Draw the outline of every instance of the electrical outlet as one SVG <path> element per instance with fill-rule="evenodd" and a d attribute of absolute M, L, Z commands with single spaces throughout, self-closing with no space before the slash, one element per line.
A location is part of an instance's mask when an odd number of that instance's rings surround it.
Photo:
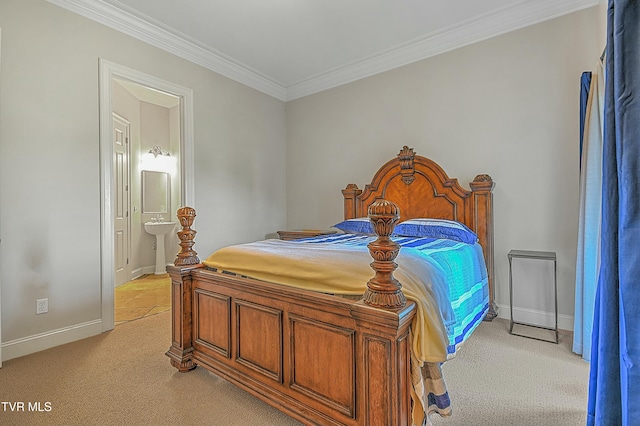
<path fill-rule="evenodd" d="M 43 298 L 45 299 L 38 299 L 36 302 L 36 314 L 43 314 L 48 312 L 48 298 Z"/>

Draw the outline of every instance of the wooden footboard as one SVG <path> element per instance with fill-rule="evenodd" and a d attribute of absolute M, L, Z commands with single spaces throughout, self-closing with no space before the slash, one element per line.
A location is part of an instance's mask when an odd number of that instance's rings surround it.
<path fill-rule="evenodd" d="M 168 268 L 172 281 L 172 344 L 167 353 L 173 366 L 182 372 L 201 366 L 226 379 L 273 406 L 306 424 L 349 425 L 411 425 L 410 368 L 410 350 L 409 327 L 415 313 L 415 304 L 405 300 L 400 284 L 392 277 L 399 248 L 389 237 L 399 217 L 398 207 L 384 200 L 378 200 L 369 206 L 369 214 L 379 238 L 369 245 L 375 275 L 367 284 L 368 288 L 362 300 L 355 302 L 342 298 L 207 270 L 201 264 L 192 248 L 195 232 L 191 228 L 196 212 L 186 207 L 178 212 L 183 229 L 178 234 L 182 248 L 174 266 Z"/>

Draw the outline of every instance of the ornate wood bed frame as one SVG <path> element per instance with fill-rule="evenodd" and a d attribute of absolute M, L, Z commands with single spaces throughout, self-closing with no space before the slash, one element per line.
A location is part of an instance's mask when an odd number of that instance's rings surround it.
<path fill-rule="evenodd" d="M 493 252 L 492 179 L 487 175 L 478 175 L 470 185 L 471 191 L 465 190 L 433 161 L 419 156 L 405 146 L 397 157 L 384 164 L 363 191 L 351 183 L 343 190 L 345 219 L 363 216 L 368 212 L 379 238 L 369 245 L 375 275 L 367 284 L 366 293 L 360 301 L 356 301 L 213 271 L 204 268 L 193 249 L 195 232 L 191 228 L 196 212 L 188 206 L 179 210 L 178 215 L 182 228 L 178 233 L 181 249 L 173 266 L 167 267 L 172 280 L 172 344 L 167 353 L 172 365 L 182 373 L 201 366 L 226 379 L 285 413 L 307 424 L 348 425 L 411 425 L 411 417 L 409 328 L 415 312 L 415 303 L 405 300 L 400 284 L 392 277 L 399 248 L 389 237 L 398 221 L 416 217 L 431 217 L 451 219 L 464 223 L 477 233 L 484 251 L 490 281 L 490 320 L 495 316 L 493 301 Z"/>

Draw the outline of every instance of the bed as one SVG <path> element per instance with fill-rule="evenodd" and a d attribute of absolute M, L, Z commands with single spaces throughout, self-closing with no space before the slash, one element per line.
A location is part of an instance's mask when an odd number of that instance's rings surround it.
<path fill-rule="evenodd" d="M 425 242 L 396 236 L 397 225 L 414 218 L 429 218 L 456 221 L 477 234 L 477 252 L 485 274 L 485 299 L 476 315 L 487 321 L 496 317 L 493 296 L 493 221 L 492 200 L 493 180 L 486 174 L 477 175 L 467 190 L 450 178 L 438 164 L 405 146 L 396 157 L 385 163 L 362 190 L 350 183 L 343 191 L 345 222 L 368 216 L 375 236 L 338 234 L 308 240 L 255 242 L 271 253 L 273 245 L 300 253 L 308 253 L 306 247 L 324 247 L 344 237 L 354 246 L 354 258 L 362 260 L 363 251 L 368 252 L 369 280 L 360 284 L 361 291 L 351 287 L 330 292 L 316 284 L 322 280 L 303 275 L 301 287 L 278 283 L 279 275 L 260 275 L 260 263 L 245 273 L 240 264 L 228 267 L 215 252 L 202 263 L 193 247 L 196 231 L 192 229 L 196 212 L 188 207 L 179 209 L 178 216 L 182 228 L 178 233 L 181 249 L 173 266 L 167 267 L 172 281 L 172 343 L 167 353 L 172 365 L 183 373 L 200 366 L 227 380 L 305 424 L 348 425 L 408 425 L 426 423 L 431 411 L 448 414 L 447 389 L 432 390 L 443 384 L 440 374 L 441 354 L 428 343 L 424 329 L 440 330 L 443 326 L 417 326 L 425 316 L 433 315 L 438 296 L 429 297 L 429 303 L 415 297 L 412 277 L 404 268 L 410 256 L 423 256 L 411 244 L 423 246 Z M 361 262 L 358 267 L 318 266 L 318 274 L 339 276 L 345 270 L 361 270 Z M 456 352 L 459 341 L 447 340 L 445 359 Z M 462 342 L 477 324 L 477 318 L 461 328 Z M 428 362 L 418 358 L 433 351 L 438 359 Z M 428 392 L 419 390 L 425 382 Z"/>

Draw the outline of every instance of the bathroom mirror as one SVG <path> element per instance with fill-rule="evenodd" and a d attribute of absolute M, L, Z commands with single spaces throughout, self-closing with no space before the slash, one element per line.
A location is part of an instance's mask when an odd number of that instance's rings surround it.
<path fill-rule="evenodd" d="M 142 213 L 151 213 L 155 214 L 162 213 L 168 213 L 170 196 L 170 177 L 168 173 L 164 172 L 150 171 L 144 170 L 142 173 Z"/>

